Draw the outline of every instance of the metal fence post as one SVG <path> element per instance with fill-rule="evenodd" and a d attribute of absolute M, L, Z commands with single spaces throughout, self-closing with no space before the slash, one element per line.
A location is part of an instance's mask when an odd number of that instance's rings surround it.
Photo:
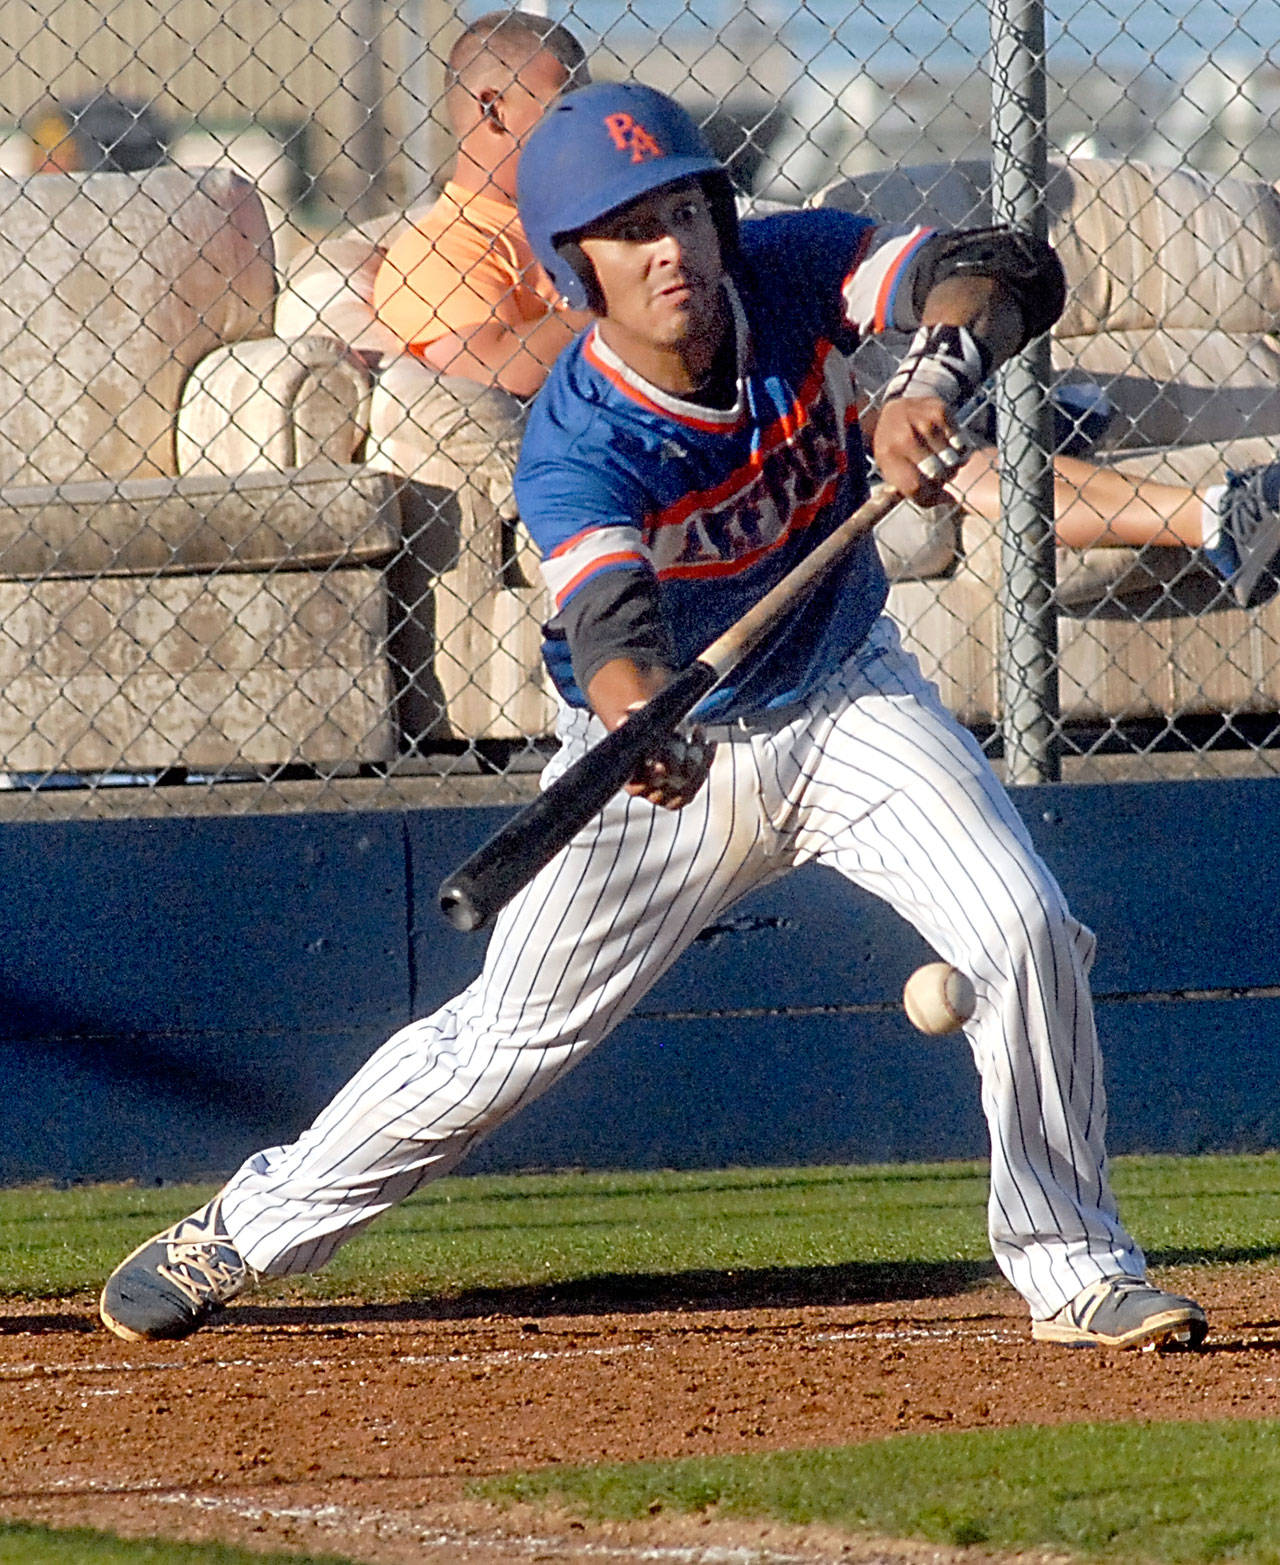
<path fill-rule="evenodd" d="M 1042 337 L 1000 370 L 997 387 L 1002 513 L 1002 571 L 1000 684 L 1005 770 L 1010 783 L 1027 784 L 1059 780 L 1057 649 L 1052 449 L 1053 441 L 1048 394 L 1051 367 L 1048 337 Z M 1047 229 L 1044 191 L 1047 174 L 1044 10 L 1040 0 L 992 0 L 990 14 L 992 81 L 993 203 L 996 220 L 1046 237 Z"/>
<path fill-rule="evenodd" d="M 384 20 L 382 0 L 351 0 L 348 9 L 349 26 L 354 38 L 356 52 L 351 72 L 355 122 L 348 144 L 348 151 L 356 170 L 357 182 L 348 210 L 349 217 L 356 221 L 379 215 L 387 206 L 386 183 L 388 148 L 384 110 L 383 41 Z"/>

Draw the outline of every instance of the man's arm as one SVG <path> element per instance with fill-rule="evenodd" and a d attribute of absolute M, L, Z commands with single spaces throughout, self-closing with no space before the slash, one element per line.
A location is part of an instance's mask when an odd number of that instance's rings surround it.
<path fill-rule="evenodd" d="M 485 386 L 496 385 L 517 396 L 530 397 L 539 390 L 559 352 L 587 325 L 590 317 L 554 308 L 536 285 L 536 276 L 517 279 L 518 254 L 509 242 L 458 218 L 437 232 L 428 217 L 423 224 L 404 233 L 390 248 L 374 282 L 374 308 L 381 322 L 399 337 L 409 352 L 436 371 L 463 377 Z M 526 296 L 523 309 L 517 299 L 517 291 Z M 531 309 L 528 295 L 539 295 Z"/>
<path fill-rule="evenodd" d="M 927 333 L 934 327 L 962 328 L 988 349 L 974 363 L 976 378 L 944 368 L 939 376 L 930 377 L 926 361 L 923 374 L 893 377 L 874 426 L 873 453 L 883 479 L 908 498 L 935 505 L 942 497 L 939 484 L 921 477 L 920 465 L 931 453 L 944 449 L 954 431 L 954 413 L 992 370 L 1022 347 L 1024 334 L 1021 311 L 996 278 L 954 276 L 934 286 L 924 300 L 917 342 L 928 343 Z M 932 334 L 935 344 L 947 341 L 943 334 Z"/>
<path fill-rule="evenodd" d="M 583 313 L 555 310 L 538 321 L 513 324 L 494 317 L 462 332 L 448 333 L 413 349 L 416 356 L 437 372 L 460 376 L 486 384 L 495 384 L 511 394 L 527 399 L 539 390 L 558 354 L 569 344 L 591 319 Z"/>
<path fill-rule="evenodd" d="M 910 498 L 931 504 L 941 497 L 937 485 L 921 478 L 918 466 L 929 453 L 942 450 L 953 433 L 953 415 L 992 371 L 1052 325 L 1064 307 L 1067 289 L 1061 263 L 1049 245 L 1013 230 L 989 229 L 932 235 L 914 254 L 903 293 L 905 312 L 919 322 L 917 332 L 900 367 L 887 386 L 873 438 L 874 457 L 885 480 Z"/>
<path fill-rule="evenodd" d="M 575 675 L 597 717 L 610 733 L 670 682 L 675 673 L 675 655 L 662 614 L 655 582 L 647 570 L 610 571 L 585 586 L 560 619 L 572 649 Z M 644 760 L 626 787 L 627 792 L 669 809 L 681 809 L 696 794 L 708 771 L 715 750 L 695 734 L 691 742 L 674 735 Z"/>
<path fill-rule="evenodd" d="M 673 811 L 684 807 L 697 793 L 711 768 L 716 746 L 704 740 L 700 730 L 695 729 L 689 740 L 674 734 L 642 762 L 626 788 L 627 793 Z M 640 664 L 628 658 L 616 658 L 602 665 L 589 683 L 587 693 L 592 708 L 609 732 L 619 727 L 631 712 L 638 709 L 673 679 L 673 671 L 665 667 Z"/>

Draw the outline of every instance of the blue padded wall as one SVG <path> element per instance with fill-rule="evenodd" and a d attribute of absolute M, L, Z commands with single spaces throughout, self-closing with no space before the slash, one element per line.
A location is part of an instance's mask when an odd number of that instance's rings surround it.
<path fill-rule="evenodd" d="M 500 808 L 8 825 L 0 829 L 0 891 L 8 934 L 0 949 L 0 1182 L 220 1176 L 257 1148 L 293 1137 L 385 1036 L 458 990 L 479 971 L 484 937 L 455 932 L 435 910 L 439 880 L 510 813 Z M 986 1149 L 973 1069 L 963 1038 L 926 1040 L 909 1028 L 897 1003 L 905 976 L 931 953 L 894 915 L 826 870 L 806 869 L 747 900 L 701 938 L 602 1049 L 474 1152 L 468 1171 L 555 1167 L 683 1167 L 982 1156 Z M 1280 780 L 1019 789 L 1014 799 L 1078 913 L 1101 937 L 1094 983 L 1111 1101 L 1111 1150 L 1192 1151 L 1280 1146 L 1280 975 Z"/>

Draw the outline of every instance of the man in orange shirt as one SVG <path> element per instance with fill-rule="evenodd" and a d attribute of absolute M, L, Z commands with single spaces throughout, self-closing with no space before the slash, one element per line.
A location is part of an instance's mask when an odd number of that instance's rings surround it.
<path fill-rule="evenodd" d="M 451 178 L 434 205 L 391 243 L 374 279 L 372 300 L 378 324 L 403 350 L 381 359 L 370 417 L 370 459 L 411 481 L 402 496 L 407 554 L 396 571 L 397 595 L 392 657 L 402 671 L 401 718 L 406 734 L 436 733 L 445 710 L 450 728 L 487 734 L 535 730 L 550 711 L 538 678 L 542 597 L 517 519 L 512 483 L 529 400 L 538 391 L 553 361 L 587 319 L 560 309 L 557 296 L 527 244 L 515 207 L 515 175 L 522 143 L 549 104 L 588 79 L 585 52 L 570 31 L 542 16 L 502 9 L 485 14 L 465 29 L 449 53 L 445 107 L 459 146 Z M 446 567 L 441 565 L 442 518 L 456 528 L 457 553 Z M 436 499 L 418 506 L 417 495 L 438 496 L 442 490 L 454 496 L 442 517 Z M 512 588 L 528 580 L 522 607 Z"/>
<path fill-rule="evenodd" d="M 586 316 L 560 308 L 557 295 L 528 246 L 515 207 L 516 172 L 521 144 L 551 102 L 589 78 L 583 49 L 564 27 L 518 10 L 487 13 L 464 32 L 449 55 L 446 109 L 459 143 L 453 176 L 426 215 L 392 245 L 375 280 L 374 305 L 379 319 L 430 369 L 500 388 L 523 400 L 536 393 L 556 355 L 587 322 Z"/>

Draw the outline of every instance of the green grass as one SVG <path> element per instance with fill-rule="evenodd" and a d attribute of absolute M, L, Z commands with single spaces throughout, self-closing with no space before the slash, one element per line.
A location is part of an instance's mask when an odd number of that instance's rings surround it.
<path fill-rule="evenodd" d="M 466 1177 L 444 1180 L 390 1213 L 341 1253 L 328 1271 L 289 1287 L 311 1298 L 360 1293 L 374 1301 L 484 1289 L 581 1286 L 584 1279 L 646 1279 L 733 1274 L 746 1294 L 802 1271 L 810 1288 L 825 1269 L 845 1293 L 878 1268 L 961 1268 L 956 1284 L 990 1266 L 985 1230 L 986 1165 L 959 1163 L 650 1174 Z M 160 1227 L 206 1200 L 209 1187 L 89 1186 L 0 1190 L 0 1294 L 53 1297 L 95 1288 L 120 1257 Z M 1156 1264 L 1280 1257 L 1280 1155 L 1183 1159 L 1156 1157 L 1117 1160 L 1115 1175 L 1124 1215 Z"/>
<path fill-rule="evenodd" d="M 739 1301 L 848 1299 L 892 1276 L 900 1285 L 951 1289 L 992 1274 L 985 1232 L 986 1165 L 957 1163 L 712 1172 L 455 1178 L 441 1182 L 386 1216 L 317 1277 L 273 1286 L 313 1298 L 356 1295 L 375 1301 L 492 1291 L 497 1310 L 552 1297 L 669 1290 L 675 1303 L 702 1290 Z M 856 1448 L 531 1475 L 486 1485 L 490 1498 L 563 1498 L 595 1515 L 646 1515 L 656 1508 L 717 1510 L 991 1548 L 1051 1548 L 1088 1559 L 1280 1565 L 1280 1425 L 1241 1422 L 965 1432 L 901 1437 Z M 1264 1262 L 1280 1256 L 1280 1156 L 1117 1159 L 1114 1177 L 1124 1216 L 1156 1265 Z M 211 1188 L 118 1186 L 0 1189 L 0 1296 L 53 1298 L 96 1289 L 117 1260 L 158 1228 L 202 1203 Z M 105 1535 L 0 1526 L 0 1565 L 236 1565 L 265 1558 L 226 1548 L 115 1540 Z"/>
<path fill-rule="evenodd" d="M 477 1483 L 474 1493 L 494 1501 L 554 1502 L 591 1519 L 633 1519 L 667 1511 L 767 1518 L 791 1524 L 820 1523 L 850 1532 L 1010 1550 L 1051 1549 L 1082 1559 L 1188 1565 L 1228 1560 L 1235 1565 L 1273 1565 L 1280 1560 L 1280 1422 L 1238 1422 L 1205 1424 L 1087 1425 L 901 1436 L 855 1447 L 734 1457 L 553 1470 Z"/>
<path fill-rule="evenodd" d="M 253 1552 L 219 1544 L 193 1544 L 152 1540 L 126 1540 L 107 1533 L 86 1529 L 52 1530 L 37 1526 L 0 1523 L 0 1565 L 355 1565 L 348 1557 Z"/>

